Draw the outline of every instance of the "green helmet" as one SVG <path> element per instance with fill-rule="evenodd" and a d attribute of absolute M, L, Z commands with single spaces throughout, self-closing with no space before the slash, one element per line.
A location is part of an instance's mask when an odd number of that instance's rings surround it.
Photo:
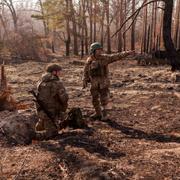
<path fill-rule="evenodd" d="M 47 66 L 46 69 L 47 72 L 52 73 L 54 71 L 61 71 L 62 70 L 61 66 L 60 66 L 57 64 L 51 64 Z"/>
<path fill-rule="evenodd" d="M 91 44 L 90 47 L 90 54 L 93 54 L 95 50 L 100 49 L 102 49 L 103 48 L 101 44 L 99 42 L 95 42 Z"/>

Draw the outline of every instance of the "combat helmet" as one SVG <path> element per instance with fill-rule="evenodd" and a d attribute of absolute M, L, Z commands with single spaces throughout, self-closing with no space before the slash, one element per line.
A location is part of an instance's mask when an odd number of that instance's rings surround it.
<path fill-rule="evenodd" d="M 99 42 L 95 42 L 91 44 L 90 47 L 90 54 L 93 54 L 95 50 L 100 49 L 102 49 L 103 48 L 101 44 Z"/>
<path fill-rule="evenodd" d="M 60 66 L 57 64 L 51 64 L 47 66 L 46 69 L 47 72 L 52 73 L 54 71 L 61 71 L 62 70 L 61 66 Z"/>

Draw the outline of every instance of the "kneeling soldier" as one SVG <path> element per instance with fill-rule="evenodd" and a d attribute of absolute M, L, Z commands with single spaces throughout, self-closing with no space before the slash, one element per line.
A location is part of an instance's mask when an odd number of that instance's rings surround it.
<path fill-rule="evenodd" d="M 110 81 L 108 76 L 109 72 L 108 67 L 109 64 L 119 60 L 129 55 L 135 54 L 134 53 L 134 51 L 130 51 L 113 54 L 107 55 L 109 54 L 103 54 L 103 49 L 100 43 L 96 42 L 90 45 L 90 57 L 88 57 L 87 62 L 84 69 L 83 88 L 86 88 L 88 83 L 90 83 L 91 87 L 90 91 L 92 96 L 92 103 L 95 109 L 95 113 L 91 117 L 94 119 L 106 119 L 107 117 L 107 108 L 109 97 L 109 91 Z"/>
<path fill-rule="evenodd" d="M 60 80 L 59 78 L 61 70 L 60 66 L 56 64 L 54 64 L 47 66 L 46 71 L 46 72 L 42 77 L 40 81 L 37 86 L 38 93 L 37 95 L 38 101 L 42 104 L 44 108 L 37 103 L 36 107 L 39 120 L 36 125 L 35 129 L 36 133 L 36 138 L 41 140 L 46 139 L 52 138 L 58 134 L 58 120 L 63 121 L 64 119 L 63 115 L 67 108 L 68 104 L 68 94 L 67 94 L 63 84 Z"/>

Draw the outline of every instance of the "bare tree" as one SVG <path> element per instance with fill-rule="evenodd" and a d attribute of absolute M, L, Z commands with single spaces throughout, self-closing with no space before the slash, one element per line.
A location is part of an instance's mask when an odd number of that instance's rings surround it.
<path fill-rule="evenodd" d="M 1 3 L 1 5 L 3 5 L 7 6 L 11 14 L 13 20 L 14 28 L 15 32 L 17 32 L 18 28 L 18 24 L 17 26 L 18 21 L 18 17 L 13 3 L 13 0 L 2 0 Z"/>
<path fill-rule="evenodd" d="M 176 4 L 176 8 L 175 23 L 175 27 L 174 38 L 174 42 L 176 49 L 178 46 L 178 37 L 180 29 L 180 24 L 179 26 L 180 22 L 180 0 L 177 0 Z"/>
<path fill-rule="evenodd" d="M 72 0 L 69 0 L 70 6 L 71 12 L 70 10 L 71 14 L 71 18 L 73 26 L 73 36 L 74 40 L 73 38 L 74 42 L 73 46 L 74 48 L 73 47 L 74 55 L 78 55 L 78 45 L 77 30 L 77 25 L 76 20 L 75 16 L 76 18 L 76 13 L 74 8 Z"/>
<path fill-rule="evenodd" d="M 96 35 L 97 31 L 96 33 L 97 19 L 97 1 L 94 1 L 94 8 L 93 19 L 94 31 L 94 35 L 93 40 L 95 43 L 96 39 Z"/>
<path fill-rule="evenodd" d="M 49 33 L 48 23 L 45 17 L 45 14 L 43 5 L 42 0 L 38 0 L 38 2 L 40 6 L 40 10 L 42 17 L 44 29 L 45 37 L 47 37 Z"/>
<path fill-rule="evenodd" d="M 71 41 L 70 32 L 70 17 L 69 13 L 70 9 L 69 1 L 67 0 L 66 1 L 66 17 L 65 15 L 66 23 L 66 27 L 67 39 L 65 40 L 66 48 L 66 56 L 69 56 L 70 54 L 70 45 Z"/>
<path fill-rule="evenodd" d="M 120 12 L 119 15 L 119 25 L 121 26 L 122 25 L 123 15 L 123 0 L 119 1 L 118 0 L 119 12 Z M 121 52 L 122 50 L 122 31 L 120 30 L 118 34 L 118 52 Z"/>
<path fill-rule="evenodd" d="M 109 0 L 106 0 L 105 6 L 106 4 L 105 8 L 106 6 L 106 14 L 107 28 L 107 53 L 111 53 L 111 47 L 110 32 L 110 24 L 109 9 Z"/>
<path fill-rule="evenodd" d="M 164 10 L 163 25 L 163 35 L 164 45 L 168 54 L 168 58 L 170 62 L 172 67 L 172 71 L 176 70 L 180 70 L 180 62 L 178 59 L 178 55 L 175 48 L 172 40 L 171 33 L 172 19 L 173 9 L 174 1 L 172 0 L 152 0 L 146 3 L 143 3 L 141 7 L 139 8 L 129 17 L 127 19 L 121 26 L 112 36 L 113 37 L 118 33 L 127 22 L 128 21 L 132 18 L 136 19 L 140 12 L 142 8 L 146 7 L 149 4 L 159 1 L 163 1 L 165 4 Z M 148 31 L 150 31 L 150 26 L 149 29 Z M 149 34 L 148 32 L 148 36 L 149 38 Z"/>
<path fill-rule="evenodd" d="M 132 25 L 131 32 L 131 50 L 135 50 L 135 21 Z M 135 12 L 135 8 L 136 0 L 132 0 L 132 14 Z"/>

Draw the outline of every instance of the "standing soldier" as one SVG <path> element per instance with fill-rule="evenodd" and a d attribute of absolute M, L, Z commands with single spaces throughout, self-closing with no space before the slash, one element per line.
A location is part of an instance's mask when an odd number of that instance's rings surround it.
<path fill-rule="evenodd" d="M 42 103 L 40 105 L 40 103 L 36 105 L 38 117 L 39 117 L 39 121 L 37 123 L 35 128 L 36 134 L 36 138 L 41 140 L 44 139 L 48 139 L 53 137 L 57 135 L 58 133 L 58 120 L 63 121 L 63 115 L 67 108 L 68 104 L 68 94 L 67 94 L 62 82 L 60 81 L 59 77 L 62 69 L 59 65 L 55 64 L 52 64 L 48 66 L 47 65 L 46 72 L 42 77 L 40 81 L 37 86 L 38 93 L 37 96 L 37 100 Z"/>
<path fill-rule="evenodd" d="M 95 109 L 95 113 L 90 118 L 102 120 L 100 119 L 106 119 L 107 117 L 107 108 L 109 97 L 109 91 L 110 81 L 108 76 L 109 72 L 108 67 L 109 64 L 119 60 L 129 55 L 134 54 L 134 51 L 130 51 L 119 53 L 109 55 L 107 54 L 103 54 L 103 50 L 101 44 L 97 42 L 94 43 L 90 45 L 90 57 L 88 57 L 87 62 L 84 69 L 83 88 L 86 88 L 88 83 L 90 83 L 91 87 L 90 91 L 92 96 L 92 103 Z"/>

